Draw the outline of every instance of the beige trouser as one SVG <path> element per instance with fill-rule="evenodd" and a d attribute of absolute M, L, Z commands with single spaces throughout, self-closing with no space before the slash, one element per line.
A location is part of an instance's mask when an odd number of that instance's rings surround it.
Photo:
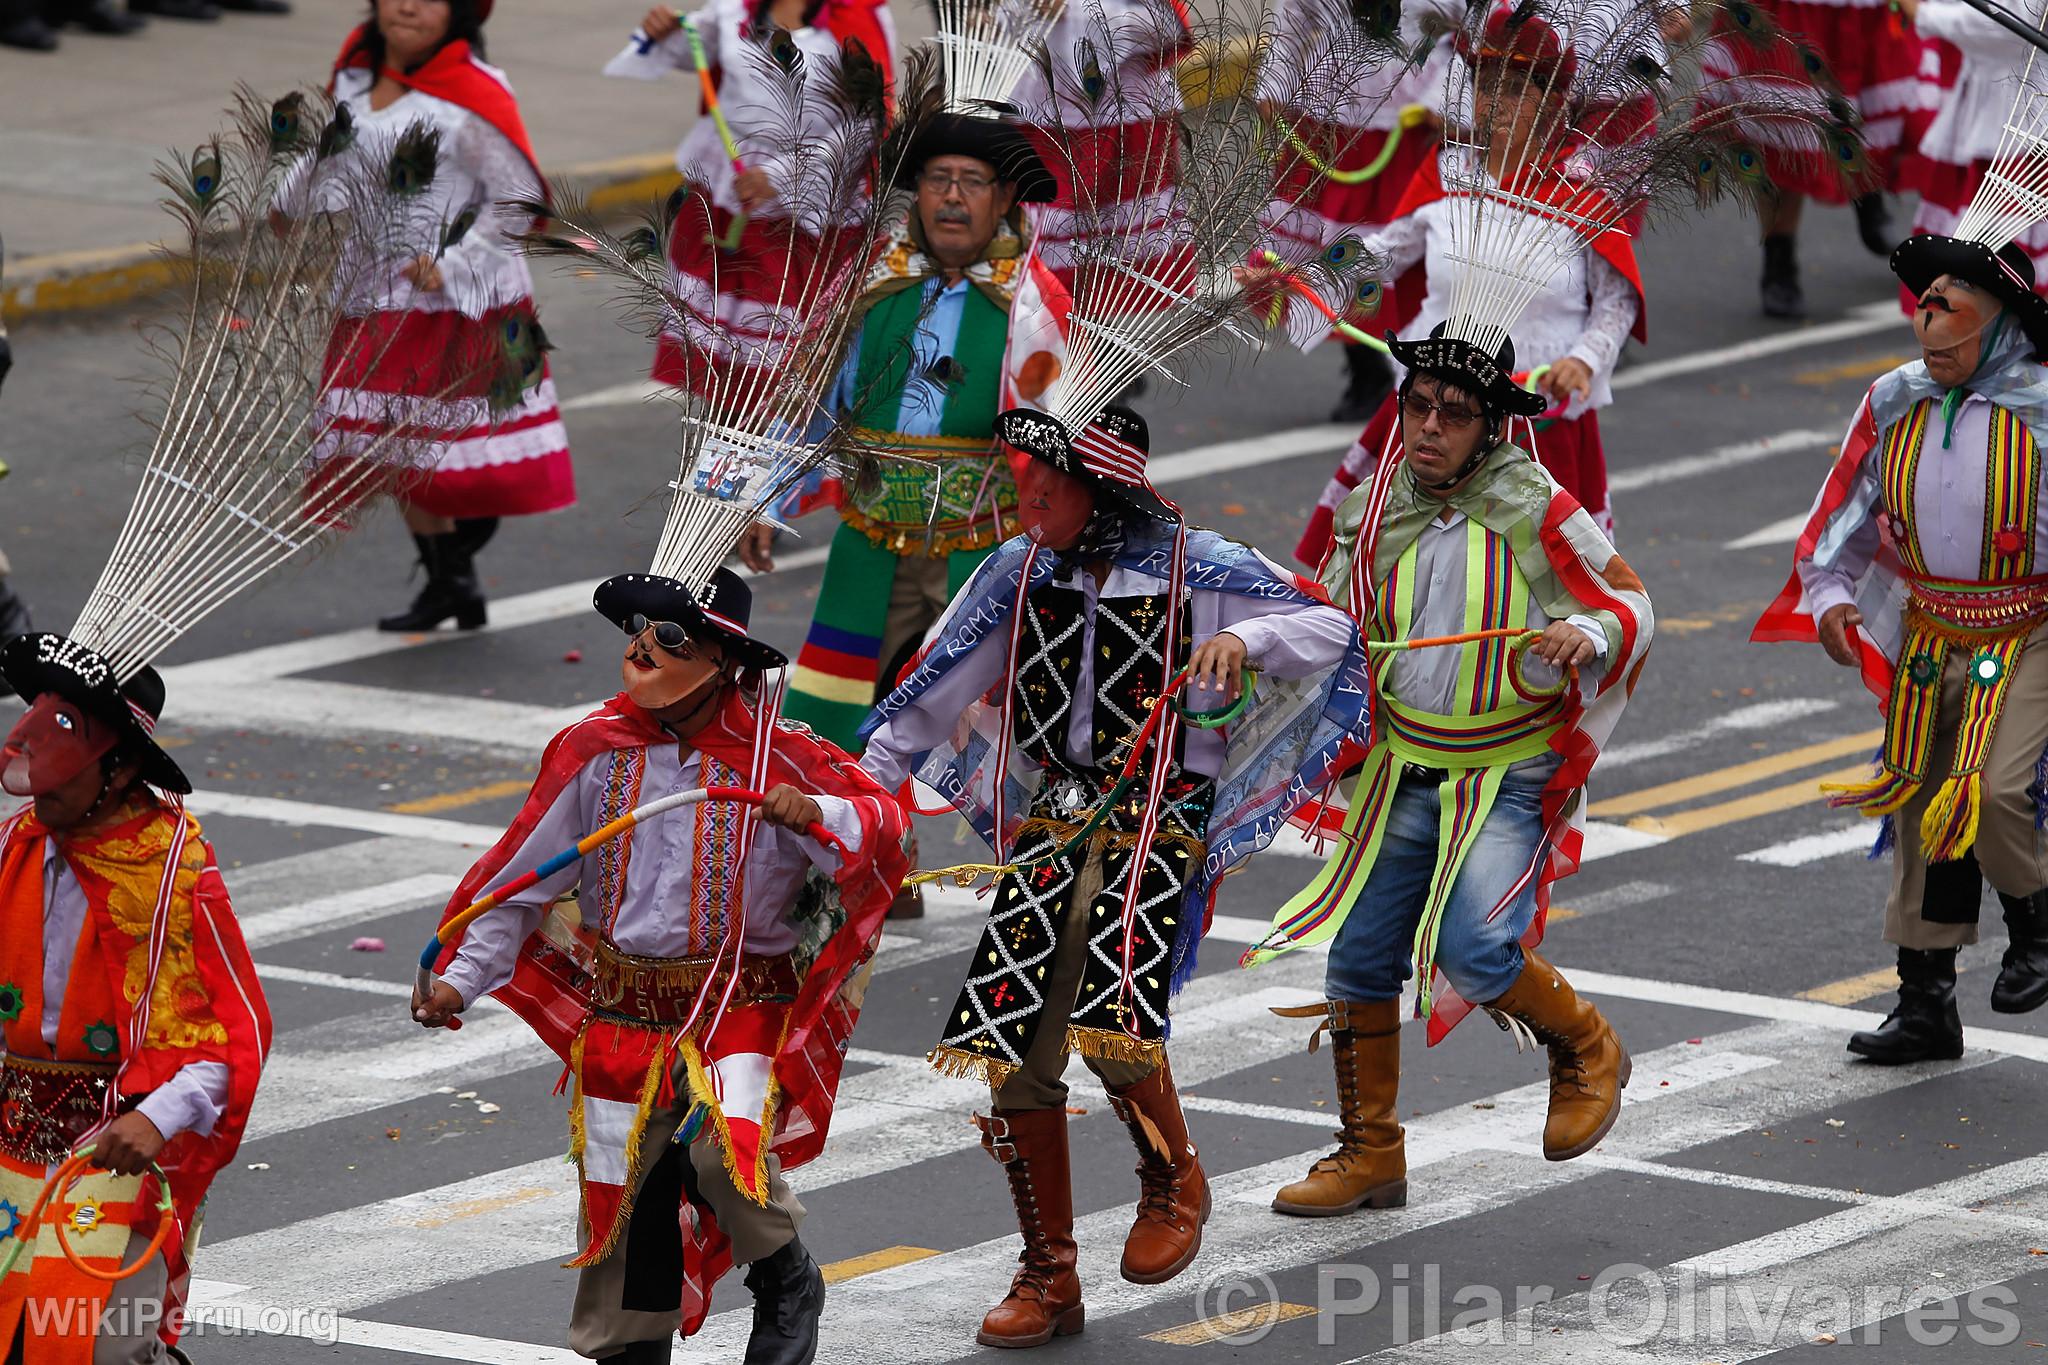
<path fill-rule="evenodd" d="M 1102 847 L 1096 844 L 1077 873 L 1058 936 L 1052 967 L 1045 988 L 1040 1021 L 1021 1065 L 993 1093 L 994 1107 L 1007 1111 L 1040 1110 L 1065 1106 L 1068 1091 L 1063 1076 L 1067 1063 L 1066 1033 L 1087 957 L 1087 919 L 1090 906 L 1101 890 L 1103 877 Z M 1156 1068 L 1148 1064 L 1084 1056 L 1084 1064 L 1108 1089 L 1120 1091 L 1142 1080 Z"/>
<path fill-rule="evenodd" d="M 2030 792 L 2048 735 L 2048 626 L 2033 633 L 2017 660 L 1984 763 L 1980 823 L 1973 851 L 1984 878 L 1997 892 L 2024 897 L 2048 885 L 2048 849 L 2035 823 L 2035 804 Z M 1933 749 L 1924 783 L 1897 816 L 1892 886 L 1886 910 L 1885 939 L 1902 947 L 1921 950 L 1950 948 L 1978 942 L 1977 924 L 1933 922 L 1922 917 L 1929 874 L 1919 835 L 1921 817 L 1937 788 L 1952 769 L 1970 650 L 1952 647 L 1945 661 Z"/>
<path fill-rule="evenodd" d="M 691 1198 L 710 1211 L 731 1243 L 733 1262 L 745 1265 L 773 1254 L 795 1239 L 806 1211 L 782 1176 L 778 1157 L 768 1154 L 767 1202 L 757 1205 L 734 1186 L 723 1157 L 709 1124 L 687 1148 L 674 1148 L 672 1139 L 688 1110 L 682 1106 L 654 1110 L 649 1118 L 641 1146 L 649 1158 L 637 1195 L 646 1195 L 648 1202 L 636 1202 L 612 1253 L 598 1264 L 580 1270 L 567 1345 L 579 1355 L 598 1359 L 636 1342 L 665 1340 L 680 1328 L 681 1244 L 674 1236 L 682 1198 Z M 635 1241 L 634 1223 L 650 1219 L 649 1235 Z M 579 1214 L 578 1245 L 588 1244 L 589 1228 Z"/>
<path fill-rule="evenodd" d="M 893 690 L 895 665 L 900 652 L 923 637 L 949 604 L 949 555 L 932 557 L 920 553 L 898 556 L 891 588 L 888 610 L 878 652 L 877 701 Z"/>

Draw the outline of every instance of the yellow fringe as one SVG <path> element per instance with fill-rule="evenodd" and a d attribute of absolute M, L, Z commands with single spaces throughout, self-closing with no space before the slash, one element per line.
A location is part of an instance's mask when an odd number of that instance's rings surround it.
<path fill-rule="evenodd" d="M 1920 829 L 1922 844 L 1928 862 L 1948 861 L 1959 857 L 1974 845 L 1978 833 L 1981 808 L 1981 771 L 1952 776 L 1941 784 L 1924 813 Z"/>
<path fill-rule="evenodd" d="M 1068 1025 L 1065 1042 L 1067 1050 L 1087 1056 L 1137 1064 L 1148 1064 L 1156 1068 L 1165 1063 L 1164 1040 L 1137 1040 L 1119 1031 Z"/>
<path fill-rule="evenodd" d="M 1896 812 L 1908 804 L 1921 785 L 1882 768 L 1871 778 L 1863 781 L 1846 783 L 1822 782 L 1818 789 L 1836 805 L 1852 807 L 1859 813 L 1872 818 L 1879 818 Z M 1891 795 L 1882 796 L 1890 788 Z"/>
<path fill-rule="evenodd" d="M 584 1268 L 602 1262 L 611 1254 L 628 1225 L 636 1200 L 643 1173 L 641 1162 L 645 1130 L 664 1069 L 665 1049 L 658 1048 L 645 1076 L 625 1156 L 626 1175 L 620 1205 L 602 1241 L 565 1264 L 563 1268 Z M 583 1119 L 582 1069 L 584 1035 L 581 1031 L 571 1053 L 571 1064 L 576 1074 L 571 1119 L 572 1150 L 579 1172 L 579 1197 L 586 1226 L 590 1225 L 587 1197 L 582 1187 L 585 1134 Z"/>
<path fill-rule="evenodd" d="M 1018 1065 L 998 1058 L 941 1045 L 933 1049 L 926 1056 L 927 1062 L 942 1075 L 965 1079 L 977 1079 L 998 1091 L 1018 1069 Z"/>
<path fill-rule="evenodd" d="M 682 1043 L 687 1071 L 687 1082 L 692 1102 L 705 1104 L 726 1171 L 735 1188 L 757 1205 L 767 1205 L 767 1157 L 773 1138 L 774 1117 L 781 1101 L 781 1086 L 771 1071 L 765 1091 L 760 1121 L 761 1138 L 756 1150 L 754 1177 L 751 1189 L 741 1177 L 733 1147 L 729 1122 L 717 1100 L 701 1052 L 693 1040 L 685 1038 Z M 782 1043 L 786 1041 L 789 1025 L 786 1017 L 775 1055 L 780 1055 Z"/>

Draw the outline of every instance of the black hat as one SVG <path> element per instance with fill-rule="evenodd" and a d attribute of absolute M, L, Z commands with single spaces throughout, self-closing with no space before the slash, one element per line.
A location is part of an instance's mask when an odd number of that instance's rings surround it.
<path fill-rule="evenodd" d="M 942 113 L 928 120 L 913 137 L 896 175 L 899 188 L 914 190 L 928 160 L 943 155 L 969 156 L 990 164 L 999 181 L 1015 184 L 1018 203 L 1048 203 L 1058 196 L 1058 184 L 1029 138 L 1015 125 L 997 119 Z"/>
<path fill-rule="evenodd" d="M 45 693 L 56 693 L 114 729 L 120 735 L 116 752 L 137 762 L 140 777 L 154 787 L 180 796 L 192 792 L 190 780 L 153 737 L 163 709 L 167 689 L 158 671 L 147 665 L 124 685 L 117 685 L 112 665 L 104 656 L 60 634 L 37 632 L 13 637 L 0 647 L 0 676 L 25 702 Z"/>
<path fill-rule="evenodd" d="M 597 612 L 631 634 L 631 618 L 638 614 L 650 621 L 671 621 L 683 627 L 687 633 L 714 638 L 745 666 L 760 669 L 782 668 L 789 661 L 783 653 L 748 635 L 751 609 L 751 591 L 743 579 L 729 568 L 719 567 L 698 594 L 676 579 L 652 574 L 624 574 L 607 579 L 596 588 L 592 601 Z"/>
<path fill-rule="evenodd" d="M 1146 471 L 1150 437 L 1144 418 L 1130 408 L 1113 404 L 1078 434 L 1070 438 L 1061 422 L 1040 411 L 1024 408 L 1010 409 L 998 415 L 995 431 L 1001 441 L 1107 493 L 1137 513 L 1174 524 L 1181 520 L 1181 514 L 1152 489 Z"/>
<path fill-rule="evenodd" d="M 1902 241 L 1889 258 L 1891 269 L 1917 298 L 1942 274 L 1951 274 L 1993 294 L 2010 308 L 2040 358 L 2048 361 L 2048 301 L 2035 291 L 2036 273 L 2032 260 L 2018 243 L 2011 243 L 1994 254 L 1986 244 L 1930 233 L 1918 233 Z"/>
<path fill-rule="evenodd" d="M 1387 344 L 1393 357 L 1412 372 L 1430 374 L 1453 383 L 1478 397 L 1488 408 L 1513 416 L 1537 417 L 1550 407 L 1549 397 L 1523 388 L 1513 381 L 1516 359 L 1512 338 L 1504 337 L 1497 353 L 1491 354 L 1471 341 L 1445 336 L 1447 321 L 1436 325 L 1427 339 L 1406 342 L 1391 338 Z"/>

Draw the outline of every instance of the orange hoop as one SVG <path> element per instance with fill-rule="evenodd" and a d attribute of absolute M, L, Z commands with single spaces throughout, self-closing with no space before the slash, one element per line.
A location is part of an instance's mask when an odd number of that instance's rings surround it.
<path fill-rule="evenodd" d="M 158 1226 L 148 1246 L 134 1262 L 111 1271 L 88 1265 L 73 1246 L 67 1231 L 79 1207 L 65 1197 L 72 1183 L 93 1169 L 88 1160 L 94 1149 L 90 1143 L 74 1151 L 51 1173 L 31 1210 L 13 1228 L 13 1244 L 0 1259 L 0 1277 L 11 1272 L 23 1249 L 35 1241 L 46 1213 L 55 1220 L 54 1227 L 59 1247 L 74 1269 L 90 1277 L 114 1283 L 135 1275 L 161 1251 L 175 1221 L 175 1208 L 166 1174 L 153 1160 L 148 1167 L 159 1183 Z"/>

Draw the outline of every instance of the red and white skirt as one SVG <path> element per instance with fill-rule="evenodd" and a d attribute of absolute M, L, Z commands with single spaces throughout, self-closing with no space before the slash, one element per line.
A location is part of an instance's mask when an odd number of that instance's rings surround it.
<path fill-rule="evenodd" d="M 1922 155 L 1914 157 L 1911 187 L 1921 196 L 1912 224 L 1912 232 L 1930 232 L 1950 236 L 1967 205 L 1981 183 L 1991 163 L 1982 158 L 1967 166 L 1939 161 Z M 2048 221 L 2036 224 L 2014 239 L 2034 263 L 2037 292 L 2048 295 Z M 1913 311 L 1914 297 L 1901 285 L 1902 308 L 1910 315 Z"/>
<path fill-rule="evenodd" d="M 1934 113 L 1918 78 L 1922 40 L 1909 21 L 1891 11 L 1887 0 L 1764 0 L 1763 6 L 1789 32 L 1807 40 L 1818 49 L 1840 89 L 1859 111 L 1874 178 L 1871 187 L 1897 188 L 1898 149 L 1915 143 Z M 1773 182 L 1831 204 L 1846 202 L 1842 178 L 1830 157 L 1766 149 Z"/>
<path fill-rule="evenodd" d="M 1180 147 L 1177 121 L 1163 118 L 1097 127 L 1066 127 L 1057 140 L 1034 128 L 1025 128 L 1060 188 L 1053 202 L 1030 206 L 1034 253 L 1077 297 L 1115 302 L 1114 313 L 1141 313 L 1165 307 L 1194 286 L 1197 270 L 1196 253 L 1175 192 L 1180 178 Z M 1114 236 L 1118 262 L 1165 287 L 1156 290 L 1117 271 L 1115 280 L 1081 281 L 1089 238 Z"/>
<path fill-rule="evenodd" d="M 508 406 L 492 410 L 484 401 L 506 372 L 502 341 L 507 321 L 535 313 L 531 298 L 471 317 L 456 311 L 386 311 L 343 320 L 330 340 L 326 360 L 331 381 L 318 417 L 322 431 L 306 493 L 308 505 L 325 520 L 344 520 L 351 502 L 389 490 L 428 514 L 464 518 L 523 515 L 561 509 L 576 501 L 571 454 L 548 368 Z M 425 449 L 410 440 L 369 455 L 372 445 L 393 433 L 423 427 L 437 434 Z M 338 487 L 352 496 L 333 501 Z"/>

